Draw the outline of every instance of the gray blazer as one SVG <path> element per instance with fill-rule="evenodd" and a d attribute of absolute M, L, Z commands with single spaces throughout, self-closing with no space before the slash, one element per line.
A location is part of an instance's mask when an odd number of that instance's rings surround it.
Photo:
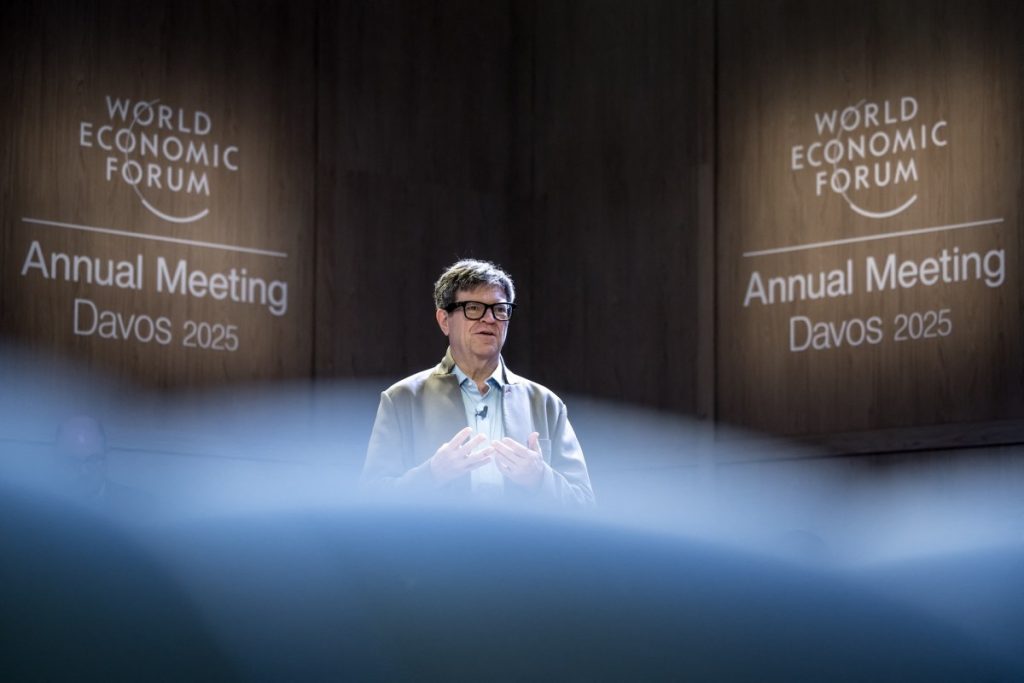
<path fill-rule="evenodd" d="M 441 492 L 448 497 L 468 497 L 470 492 L 469 476 L 463 477 L 440 487 L 436 484 L 427 462 L 439 447 L 466 426 L 466 414 L 457 376 L 452 373 L 454 362 L 449 349 L 439 365 L 404 379 L 382 392 L 361 478 L 362 487 L 372 491 L 388 491 L 431 496 Z M 502 415 L 505 435 L 525 444 L 530 433 L 536 430 L 547 469 L 541 491 L 532 493 L 506 480 L 507 498 L 540 498 L 566 505 L 589 505 L 594 499 L 582 451 L 568 419 L 565 405 L 551 390 L 514 374 L 506 368 Z"/>

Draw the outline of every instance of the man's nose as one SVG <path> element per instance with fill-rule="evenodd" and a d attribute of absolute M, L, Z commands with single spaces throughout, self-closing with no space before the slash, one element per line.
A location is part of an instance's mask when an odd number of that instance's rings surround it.
<path fill-rule="evenodd" d="M 483 321 L 496 323 L 498 321 L 494 315 L 494 311 L 493 308 L 487 308 L 482 318 Z"/>

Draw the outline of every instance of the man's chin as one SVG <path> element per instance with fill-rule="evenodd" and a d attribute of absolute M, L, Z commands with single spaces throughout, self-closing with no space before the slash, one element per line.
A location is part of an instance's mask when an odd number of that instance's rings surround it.
<path fill-rule="evenodd" d="M 497 338 L 479 339 L 472 347 L 473 353 L 479 357 L 489 359 L 497 357 L 500 352 L 502 346 L 500 342 Z"/>

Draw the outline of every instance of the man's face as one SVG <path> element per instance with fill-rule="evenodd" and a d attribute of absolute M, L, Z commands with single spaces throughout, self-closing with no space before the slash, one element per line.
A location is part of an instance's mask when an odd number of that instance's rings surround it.
<path fill-rule="evenodd" d="M 458 308 L 449 313 L 440 309 L 436 311 L 437 321 L 443 332 L 448 336 L 453 355 L 458 359 L 485 361 L 496 360 L 503 346 L 508 326 L 508 321 L 497 321 L 493 315 L 493 310 L 489 309 L 480 320 L 467 320 L 463 308 Z M 460 290 L 455 297 L 455 302 L 475 301 L 487 304 L 506 302 L 507 298 L 501 286 L 483 285 L 470 290 Z"/>

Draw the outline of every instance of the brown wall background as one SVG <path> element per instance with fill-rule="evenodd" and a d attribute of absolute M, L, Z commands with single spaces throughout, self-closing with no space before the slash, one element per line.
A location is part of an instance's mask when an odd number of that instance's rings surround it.
<path fill-rule="evenodd" d="M 493 3 L 454 3 L 356 2 L 320 5 L 318 64 L 317 234 L 316 373 L 319 377 L 394 375 L 435 364 L 445 350 L 433 317 L 431 286 L 443 266 L 462 256 L 485 257 L 510 264 L 510 244 L 516 237 L 507 195 L 512 173 L 511 125 L 515 93 L 512 89 L 514 27 L 509 7 Z"/>
<path fill-rule="evenodd" d="M 197 387 L 252 380 L 309 377 L 311 365 L 313 210 L 315 65 L 313 49 L 315 18 L 312 5 L 300 3 L 50 2 L 7 4 L 2 18 L 4 46 L 2 188 L 2 285 L 0 325 L 5 337 L 59 357 L 67 355 L 119 378 L 161 388 Z M 166 159 L 155 159 L 164 181 L 141 192 L 158 210 L 180 218 L 207 209 L 207 217 L 188 223 L 167 222 L 144 208 L 129 183 L 106 178 L 106 159 L 113 156 L 119 169 L 131 159 L 146 165 L 153 155 L 107 153 L 97 146 L 100 126 L 109 122 L 107 97 L 171 105 L 176 126 L 181 108 L 185 129 L 193 129 L 196 109 L 208 115 L 212 130 L 205 136 L 114 121 L 113 129 L 178 137 L 182 144 L 207 142 L 225 147 L 237 145 L 237 171 L 198 164 L 171 164 L 186 171 L 207 172 L 211 194 L 166 191 Z M 288 313 L 275 317 L 262 305 L 156 291 L 157 258 L 164 257 L 172 270 L 184 258 L 190 270 L 241 274 L 288 282 Z M 37 268 L 21 274 L 33 240 L 38 240 L 48 260 L 51 251 L 107 260 L 143 260 L 141 291 L 47 278 Z M 74 301 L 80 297 L 127 320 L 134 315 L 168 319 L 173 338 L 169 344 L 74 333 Z M 283 258 L 26 223 L 24 217 L 173 239 L 232 245 L 288 254 Z M 238 351 L 184 347 L 187 322 L 237 326 Z M 93 124 L 90 148 L 80 145 L 82 121 Z M 92 309 L 84 308 L 79 331 L 91 329 Z M 142 338 L 150 338 L 150 323 L 144 324 Z"/>
<path fill-rule="evenodd" d="M 861 433 L 860 438 L 846 438 L 840 450 L 880 447 L 863 432 L 911 429 L 886 436 L 890 447 L 921 447 L 921 443 L 999 439 L 995 422 L 1024 418 L 1024 344 L 1021 291 L 1022 108 L 1024 101 L 1021 76 L 1024 16 L 1018 4 L 949 2 L 808 2 L 722 2 L 719 13 L 718 164 L 718 416 L 726 422 L 791 436 Z M 919 110 L 911 121 L 857 128 L 845 137 L 912 130 L 946 121 L 939 136 L 947 145 L 879 157 L 879 163 L 916 162 L 918 181 L 849 191 L 848 197 L 862 208 L 879 211 L 900 206 L 915 194 L 918 200 L 902 213 L 886 218 L 869 218 L 852 211 L 841 195 L 829 191 L 817 196 L 813 168 L 791 170 L 791 146 L 833 137 L 816 133 L 815 115 L 868 101 L 896 112 L 903 97 L 914 97 Z M 1007 281 L 992 289 L 975 279 L 880 292 L 866 291 L 866 258 L 921 261 L 958 250 L 962 253 L 1003 250 Z M 833 299 L 742 305 L 754 271 L 765 278 L 843 269 L 852 260 L 855 283 L 851 294 Z M 806 323 L 790 321 L 795 317 L 835 325 L 877 316 L 885 338 L 877 344 L 791 351 L 806 345 Z M 743 252 L 989 220 L 1002 219 L 998 224 L 750 257 Z M 899 315 L 944 310 L 953 329 L 948 336 L 898 341 Z M 845 169 L 864 163 L 874 179 L 874 159 L 839 162 Z"/>
<path fill-rule="evenodd" d="M 465 255 L 493 259 L 517 278 L 521 305 L 505 350 L 510 366 L 562 392 L 584 393 L 789 435 L 805 436 L 1021 418 L 1020 195 L 1022 12 L 1010 3 L 842 3 L 820 7 L 814 2 L 443 2 L 173 3 L 63 2 L 6 4 L 2 14 L 3 88 L 11 94 L 1 112 L 3 147 L 0 329 L 5 339 L 68 356 L 151 386 L 184 387 L 297 377 L 394 379 L 436 363 L 445 346 L 431 316 L 430 285 L 444 266 Z M 900 94 L 913 87 L 928 111 L 958 116 L 953 158 L 934 162 L 916 225 L 930 225 L 976 202 L 1000 205 L 1009 283 L 977 309 L 967 288 L 954 301 L 972 335 L 922 353 L 765 358 L 756 354 L 777 321 L 746 319 L 736 312 L 736 291 L 745 281 L 735 254 L 810 223 L 844 235 L 861 228 L 835 206 L 803 202 L 785 169 L 790 133 L 821 108 L 859 100 L 859 93 Z M 72 338 L 66 328 L 67 306 L 76 289 L 23 279 L 17 272 L 29 233 L 20 216 L 47 208 L 80 223 L 112 221 L 142 230 L 153 221 L 122 188 L 84 181 L 102 170 L 74 144 L 75 122 L 101 108 L 98 97 L 111 89 L 138 98 L 153 92 L 205 110 L 244 151 L 243 172 L 218 185 L 217 242 L 255 241 L 290 253 L 278 272 L 290 283 L 290 313 L 283 322 L 232 304 L 141 299 L 131 292 L 90 292 L 115 307 L 166 307 L 173 317 L 236 318 L 249 330 L 248 352 L 231 356 Z M 57 247 L 174 254 L 177 247 L 129 247 L 105 237 L 63 236 Z M 201 251 L 206 269 L 225 269 L 244 260 Z M 999 156 L 960 158 L 995 134 Z M 951 199 L 966 183 L 984 194 L 959 202 Z M 808 260 L 793 256 L 784 268 L 806 269 Z M 170 235 L 188 235 L 186 227 L 158 225 Z"/>
<path fill-rule="evenodd" d="M 520 305 L 505 352 L 511 366 L 558 389 L 589 393 L 689 413 L 708 410 L 710 384 L 698 378 L 701 321 L 710 330 L 709 288 L 700 286 L 701 248 L 710 252 L 710 225 L 699 209 L 711 196 L 699 179 L 710 176 L 712 131 L 709 34 L 712 20 L 710 3 L 520 2 L 506 4 L 463 2 L 354 2 L 322 6 L 319 93 L 317 371 L 319 376 L 401 375 L 436 363 L 445 346 L 431 314 L 430 286 L 444 267 L 459 257 L 486 258 L 504 264 L 517 281 Z"/>

